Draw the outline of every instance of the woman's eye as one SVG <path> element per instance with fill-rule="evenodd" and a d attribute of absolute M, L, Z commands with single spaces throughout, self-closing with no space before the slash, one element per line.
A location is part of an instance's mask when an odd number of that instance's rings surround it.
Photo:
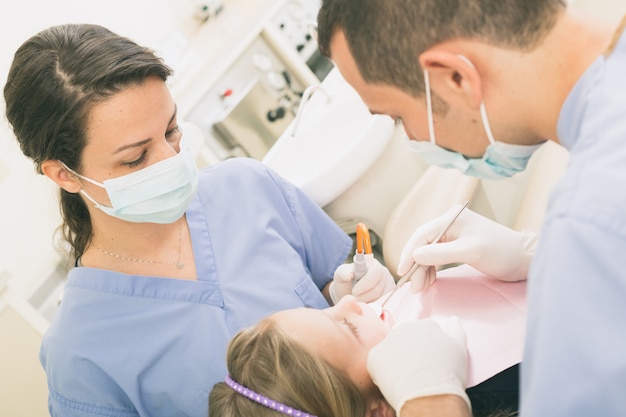
<path fill-rule="evenodd" d="M 144 150 L 140 156 L 140 157 L 133 161 L 128 162 L 124 162 L 123 165 L 130 167 L 128 168 L 133 168 L 138 166 L 143 162 L 144 162 L 146 155 L 147 152 Z"/>

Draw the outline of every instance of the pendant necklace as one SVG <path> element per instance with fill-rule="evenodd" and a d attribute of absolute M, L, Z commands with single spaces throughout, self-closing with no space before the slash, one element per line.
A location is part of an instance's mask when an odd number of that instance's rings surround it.
<path fill-rule="evenodd" d="M 101 248 L 94 243 L 92 243 L 97 250 L 105 254 L 117 259 L 139 263 L 152 264 L 175 265 L 178 270 L 183 269 L 185 265 L 181 260 L 182 234 L 182 220 L 179 224 L 179 231 L 178 254 L 178 261 L 162 261 L 146 259 L 141 259 L 117 254 Z"/>

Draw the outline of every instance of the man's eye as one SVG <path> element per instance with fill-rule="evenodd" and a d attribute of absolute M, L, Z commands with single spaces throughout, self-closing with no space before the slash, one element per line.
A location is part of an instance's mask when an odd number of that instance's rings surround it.
<path fill-rule="evenodd" d="M 175 127 L 165 132 L 167 133 L 165 134 L 166 138 L 168 138 L 174 134 L 177 133 L 181 132 L 181 130 L 179 126 L 177 124 Z"/>

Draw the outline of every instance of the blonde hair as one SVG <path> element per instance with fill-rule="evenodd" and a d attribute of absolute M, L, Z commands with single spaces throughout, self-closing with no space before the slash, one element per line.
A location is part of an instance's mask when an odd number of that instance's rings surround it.
<path fill-rule="evenodd" d="M 307 413 L 320 417 L 365 417 L 366 405 L 365 399 L 356 386 L 344 373 L 333 367 L 293 339 L 268 318 L 254 326 L 241 331 L 230 341 L 227 352 L 227 364 L 229 375 L 242 385 L 266 397 Z M 214 386 L 209 396 L 209 417 L 284 417 L 284 414 L 261 405 L 243 396 L 227 386 L 223 381 Z"/>

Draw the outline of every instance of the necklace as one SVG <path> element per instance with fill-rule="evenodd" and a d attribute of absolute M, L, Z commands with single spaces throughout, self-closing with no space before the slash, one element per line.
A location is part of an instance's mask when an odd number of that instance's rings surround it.
<path fill-rule="evenodd" d="M 152 264 L 175 265 L 177 269 L 183 269 L 185 265 L 181 260 L 182 226 L 182 220 L 179 224 L 179 231 L 178 254 L 178 261 L 162 261 L 146 259 L 141 259 L 132 257 L 128 257 L 123 255 L 117 254 L 107 250 L 101 248 L 94 243 L 92 243 L 95 248 L 99 251 L 105 254 L 117 259 L 139 263 Z"/>

